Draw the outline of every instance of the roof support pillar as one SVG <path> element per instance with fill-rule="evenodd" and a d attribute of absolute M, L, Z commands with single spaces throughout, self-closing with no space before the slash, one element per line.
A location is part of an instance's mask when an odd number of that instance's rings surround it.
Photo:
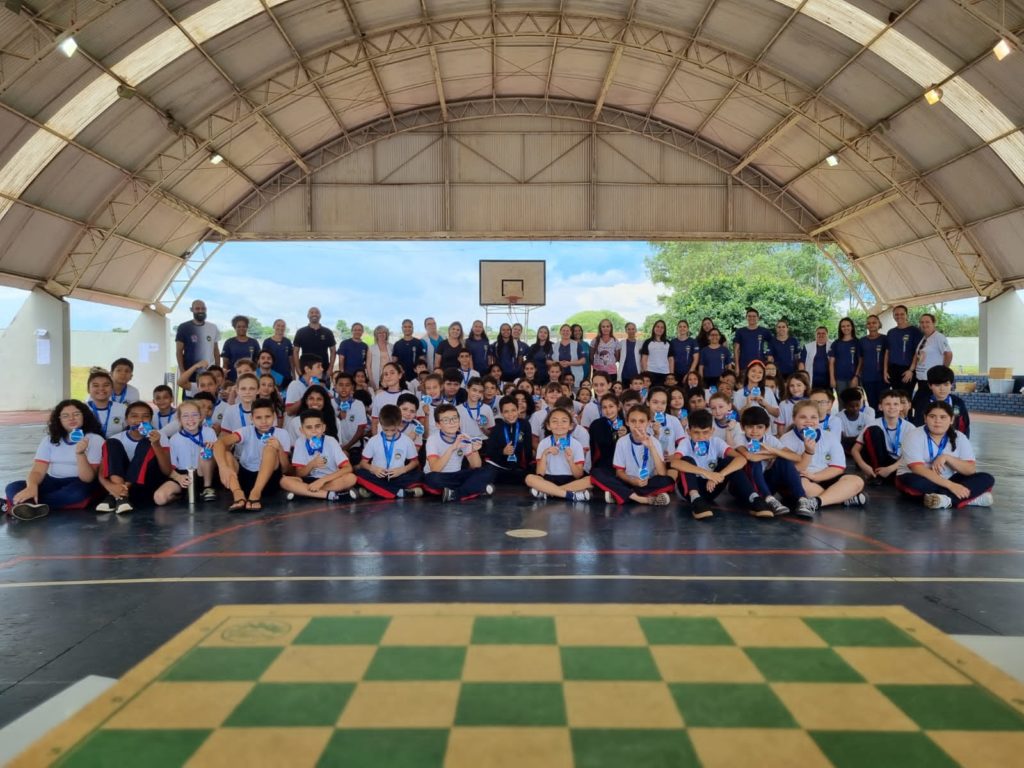
<path fill-rule="evenodd" d="M 149 401 L 153 388 L 165 382 L 165 376 L 168 372 L 171 360 L 170 349 L 171 341 L 168 317 L 146 307 L 141 311 L 127 334 L 117 334 L 120 338 L 112 358 L 125 357 L 134 362 L 133 383 L 139 390 L 144 399 Z"/>
<path fill-rule="evenodd" d="M 1007 290 L 998 296 L 980 303 L 979 308 L 979 370 L 983 375 L 992 367 L 1011 367 L 1015 375 L 1024 375 L 1024 348 L 1014 331 L 1024 325 L 1024 303 L 1015 290 Z"/>
<path fill-rule="evenodd" d="M 30 292 L 9 326 L 0 337 L 0 370 L 17 371 L 18 375 L 8 377 L 4 401 L 4 410 L 49 410 L 58 402 L 70 396 L 70 304 L 40 288 L 35 288 Z"/>

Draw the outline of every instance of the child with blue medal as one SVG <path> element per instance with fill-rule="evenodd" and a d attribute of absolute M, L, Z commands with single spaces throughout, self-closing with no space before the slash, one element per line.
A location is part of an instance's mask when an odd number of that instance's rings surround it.
<path fill-rule="evenodd" d="M 494 469 L 488 464 L 484 464 L 481 454 L 484 439 L 468 434 L 460 429 L 460 414 L 455 406 L 444 404 L 435 409 L 434 416 L 437 428 L 427 440 L 426 457 L 428 471 L 423 474 L 427 492 L 442 496 L 444 502 L 464 501 L 493 493 Z"/>
<path fill-rule="evenodd" d="M 486 463 L 494 469 L 494 480 L 495 484 L 521 485 L 525 482 L 532 459 L 532 435 L 529 423 L 526 419 L 520 417 L 518 401 L 514 396 L 504 396 L 499 400 L 498 407 L 501 419 L 488 436 L 483 448 Z"/>
<path fill-rule="evenodd" d="M 630 502 L 643 505 L 665 506 L 669 504 L 674 481 L 666 475 L 666 466 L 661 445 L 649 430 L 652 422 L 652 413 L 646 405 L 637 404 L 630 409 L 626 418 L 628 433 L 616 442 L 611 470 L 595 466 L 592 472 L 593 485 L 605 492 L 605 503 L 620 505 Z"/>

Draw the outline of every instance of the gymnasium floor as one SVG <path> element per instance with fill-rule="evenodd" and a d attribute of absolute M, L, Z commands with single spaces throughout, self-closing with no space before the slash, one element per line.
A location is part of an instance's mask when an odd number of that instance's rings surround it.
<path fill-rule="evenodd" d="M 261 514 L 228 514 L 221 505 L 181 506 L 122 517 L 90 513 L 56 514 L 38 523 L 3 522 L 0 531 L 0 727 L 89 674 L 118 677 L 213 606 L 227 603 L 557 602 L 903 605 L 944 632 L 957 635 L 1024 635 L 1024 472 L 1024 430 L 1020 421 L 978 420 L 973 439 L 982 465 L 997 476 L 995 508 L 933 513 L 895 502 L 895 491 L 874 489 L 866 510 L 828 509 L 812 524 L 790 517 L 765 523 L 730 509 L 706 524 L 677 516 L 676 509 L 625 512 L 600 503 L 583 506 L 535 502 L 523 493 L 502 492 L 490 499 L 447 508 L 434 501 L 266 504 Z M 0 476 L 6 482 L 24 475 L 42 430 L 38 425 L 0 426 Z M 522 527 L 546 531 L 542 538 L 517 539 L 505 533 Z"/>

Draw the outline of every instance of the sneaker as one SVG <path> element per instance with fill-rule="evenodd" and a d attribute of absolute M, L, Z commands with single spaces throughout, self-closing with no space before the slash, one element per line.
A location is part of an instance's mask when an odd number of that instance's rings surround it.
<path fill-rule="evenodd" d="M 360 497 L 355 488 L 352 488 L 348 493 L 349 497 L 354 501 L 359 499 Z"/>
<path fill-rule="evenodd" d="M 691 513 L 694 519 L 700 520 L 712 518 L 714 515 L 713 509 L 709 501 L 700 496 L 691 502 Z"/>
<path fill-rule="evenodd" d="M 9 513 L 18 520 L 28 521 L 38 519 L 47 516 L 49 512 L 49 505 L 28 502 L 24 502 L 19 504 L 15 504 Z"/>
<path fill-rule="evenodd" d="M 442 495 L 442 502 L 450 502 L 455 500 L 456 496 L 454 490 L 448 488 L 444 488 Z"/>
<path fill-rule="evenodd" d="M 765 497 L 757 496 L 750 503 L 750 514 L 755 517 L 760 518 L 773 518 L 774 514 Z"/>
<path fill-rule="evenodd" d="M 121 497 L 116 499 L 114 510 L 118 515 L 128 513 L 133 511 L 133 507 L 128 499 L 124 497 Z"/>
<path fill-rule="evenodd" d="M 942 509 L 952 507 L 952 500 L 947 496 L 943 494 L 933 494 L 925 494 L 923 498 L 924 506 L 929 509 Z"/>
<path fill-rule="evenodd" d="M 413 488 L 407 489 L 405 491 L 405 495 L 414 497 L 418 498 L 424 496 L 424 490 L 418 486 Z"/>
<path fill-rule="evenodd" d="M 670 503 L 671 499 L 670 495 L 667 493 L 660 493 L 652 497 L 649 497 L 649 504 L 656 506 L 666 506 Z"/>
<path fill-rule="evenodd" d="M 215 489 L 211 487 L 208 487 L 203 489 L 201 496 L 203 501 L 215 501 L 217 498 L 217 493 Z"/>
<path fill-rule="evenodd" d="M 611 504 L 616 504 L 616 500 L 609 490 L 604 493 L 604 499 L 606 503 Z"/>
<path fill-rule="evenodd" d="M 582 491 L 567 492 L 566 501 L 571 502 L 586 502 L 590 501 L 591 496 L 589 491 L 585 490 L 580 490 Z"/>
<path fill-rule="evenodd" d="M 484 491 L 484 495 L 489 496 L 493 495 L 495 489 L 493 485 L 489 484 L 485 487 Z"/>
<path fill-rule="evenodd" d="M 363 499 L 369 499 L 372 495 L 369 490 L 360 486 L 357 490 L 358 496 Z"/>
<path fill-rule="evenodd" d="M 795 514 L 799 517 L 808 519 L 812 519 L 817 515 L 820 508 L 820 502 L 817 498 L 807 497 L 803 497 L 799 499 L 797 510 Z"/>
<path fill-rule="evenodd" d="M 768 506 L 776 517 L 789 514 L 790 512 L 790 508 L 786 506 L 778 499 L 771 494 L 764 499 Z"/>
<path fill-rule="evenodd" d="M 114 511 L 117 505 L 117 501 L 113 495 L 107 495 L 107 497 L 96 506 L 95 511 L 101 513 L 109 513 Z"/>
<path fill-rule="evenodd" d="M 994 504 L 994 499 L 991 492 L 986 492 L 967 503 L 967 506 L 990 507 Z"/>
<path fill-rule="evenodd" d="M 539 500 L 547 500 L 547 493 L 542 492 L 535 488 L 531 488 L 531 493 L 533 497 Z"/>
<path fill-rule="evenodd" d="M 867 497 L 865 493 L 859 493 L 843 502 L 843 505 L 848 507 L 853 506 L 857 506 L 862 507 L 866 505 Z"/>
<path fill-rule="evenodd" d="M 297 495 L 293 492 L 288 492 L 286 495 L 286 500 L 291 501 L 295 499 Z"/>
<path fill-rule="evenodd" d="M 331 502 L 335 502 L 341 500 L 341 494 L 336 491 L 329 491 L 326 497 L 326 501 Z"/>

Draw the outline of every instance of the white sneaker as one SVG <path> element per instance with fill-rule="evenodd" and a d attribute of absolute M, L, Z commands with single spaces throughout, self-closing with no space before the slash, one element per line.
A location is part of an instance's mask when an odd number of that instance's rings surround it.
<path fill-rule="evenodd" d="M 567 495 L 566 500 L 572 502 L 586 502 L 590 501 L 591 496 L 589 491 L 585 490 L 570 492 Z"/>
<path fill-rule="evenodd" d="M 450 502 L 455 500 L 455 492 L 449 488 L 444 488 L 442 495 L 442 502 Z"/>
<path fill-rule="evenodd" d="M 858 506 L 862 507 L 866 505 L 867 497 L 865 493 L 859 493 L 843 502 L 843 506 Z"/>
<path fill-rule="evenodd" d="M 117 505 L 117 501 L 113 495 L 109 495 L 96 506 L 95 511 L 99 513 L 108 513 L 113 512 Z"/>
<path fill-rule="evenodd" d="M 133 508 L 128 499 L 124 497 L 116 499 L 114 512 L 119 515 L 132 512 Z"/>
<path fill-rule="evenodd" d="M 609 504 L 615 504 L 616 502 L 613 496 L 610 491 L 605 491 L 604 496 L 605 502 Z"/>
<path fill-rule="evenodd" d="M 358 500 L 360 497 L 355 488 L 352 488 L 348 493 L 350 497 L 353 501 Z"/>
<path fill-rule="evenodd" d="M 531 488 L 531 493 L 533 497 L 539 500 L 547 500 L 547 493 L 542 492 L 535 488 Z"/>
<path fill-rule="evenodd" d="M 929 509 L 943 509 L 952 507 L 952 500 L 947 496 L 943 494 L 929 493 L 931 494 L 925 494 L 923 498 L 924 506 Z"/>
<path fill-rule="evenodd" d="M 405 495 L 414 497 L 418 498 L 423 496 L 424 492 L 422 488 L 418 487 L 413 488 L 405 489 Z"/>
<path fill-rule="evenodd" d="M 660 493 L 655 496 L 650 498 L 650 504 L 657 506 L 667 506 L 670 502 L 670 495 L 667 493 Z"/>
<path fill-rule="evenodd" d="M 797 516 L 808 519 L 814 518 L 817 514 L 820 506 L 818 499 L 810 497 L 801 497 L 798 502 L 798 507 L 795 513 Z"/>
<path fill-rule="evenodd" d="M 286 495 L 286 500 L 290 501 L 295 499 L 297 495 L 293 492 L 288 492 Z"/>
<path fill-rule="evenodd" d="M 370 491 L 360 486 L 357 490 L 359 497 L 363 499 L 367 499 L 371 497 Z"/>
<path fill-rule="evenodd" d="M 495 490 L 493 485 L 489 484 L 485 487 L 484 491 L 484 495 L 489 496 L 493 495 L 494 491 Z"/>
<path fill-rule="evenodd" d="M 775 517 L 789 514 L 791 510 L 778 499 L 772 495 L 770 495 L 765 497 L 765 501 Z"/>
<path fill-rule="evenodd" d="M 967 506 L 990 507 L 994 504 L 994 499 L 991 492 L 986 492 L 968 502 Z"/>

